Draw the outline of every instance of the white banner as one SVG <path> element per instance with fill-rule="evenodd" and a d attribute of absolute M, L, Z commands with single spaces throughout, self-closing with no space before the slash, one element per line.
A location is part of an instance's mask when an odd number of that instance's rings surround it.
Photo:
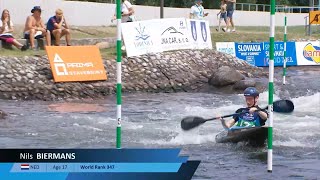
<path fill-rule="evenodd" d="M 217 42 L 216 45 L 216 50 L 219 52 L 221 52 L 232 55 L 232 56 L 236 56 L 235 45 L 235 43 L 233 42 Z"/>
<path fill-rule="evenodd" d="M 300 65 L 320 65 L 320 42 L 318 41 L 314 41 L 316 42 L 297 42 L 295 43 L 296 49 L 297 63 L 298 67 Z"/>
<path fill-rule="evenodd" d="M 183 49 L 190 49 L 191 47 L 188 31 L 186 20 L 185 18 L 173 18 L 171 19 L 161 19 L 160 22 L 159 27 L 161 39 L 161 46 L 164 52 L 165 51 Z"/>
<path fill-rule="evenodd" d="M 159 33 L 159 21 L 149 20 L 147 21 L 140 21 L 127 23 L 123 23 L 121 24 L 122 28 L 122 32 L 126 49 L 127 55 L 128 57 L 141 55 L 143 54 L 161 52 L 163 51 L 161 45 Z"/>
<path fill-rule="evenodd" d="M 209 26 L 209 22 L 204 20 L 198 20 L 190 19 L 186 19 L 188 26 L 192 47 L 194 49 L 212 49 L 211 32 Z"/>
<path fill-rule="evenodd" d="M 212 49 L 211 35 L 208 21 L 200 20 L 191 20 L 183 18 L 173 18 L 169 19 L 158 19 L 145 21 L 141 21 L 128 23 L 122 23 L 122 32 L 125 45 L 128 57 L 142 55 L 142 54 L 162 52 L 165 51 L 185 49 Z"/>

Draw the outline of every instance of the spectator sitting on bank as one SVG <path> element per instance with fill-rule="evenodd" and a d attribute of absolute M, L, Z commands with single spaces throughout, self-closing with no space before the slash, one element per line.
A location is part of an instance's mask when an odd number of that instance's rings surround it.
<path fill-rule="evenodd" d="M 190 19 L 202 19 L 206 16 L 208 16 L 208 13 L 204 13 L 204 7 L 202 5 L 202 0 L 195 0 L 195 6 L 194 4 L 191 8 L 190 17 Z"/>
<path fill-rule="evenodd" d="M 51 45 L 51 41 L 50 32 L 46 30 L 45 26 L 41 18 L 41 10 L 40 6 L 34 6 L 32 10 L 31 11 L 32 15 L 28 16 L 26 20 L 24 31 L 24 38 L 30 40 L 30 44 L 32 49 L 35 49 L 34 39 L 37 39 L 45 37 L 46 39 L 46 45 L 49 46 Z"/>
<path fill-rule="evenodd" d="M 0 33 L 0 40 L 1 40 L 9 44 L 13 44 L 16 47 L 22 51 L 25 51 L 27 48 L 27 46 L 23 45 L 20 43 L 13 37 L 12 32 L 14 31 L 13 27 L 13 23 L 10 18 L 10 14 L 8 10 L 6 9 L 4 9 L 1 16 Z"/>
<path fill-rule="evenodd" d="M 71 42 L 71 36 L 69 27 L 65 18 L 63 15 L 63 11 L 61 9 L 57 9 L 55 12 L 55 16 L 53 16 L 48 20 L 47 25 L 47 30 L 50 31 L 52 41 L 53 40 L 55 40 L 55 45 L 58 46 L 60 45 L 60 38 L 64 36 L 66 36 L 65 39 L 68 47 L 69 46 L 71 45 L 70 40 Z"/>

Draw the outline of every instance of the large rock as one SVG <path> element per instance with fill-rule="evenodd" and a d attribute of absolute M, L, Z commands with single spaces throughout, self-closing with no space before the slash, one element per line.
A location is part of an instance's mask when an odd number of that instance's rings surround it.
<path fill-rule="evenodd" d="M 123 72 L 122 76 L 123 88 L 123 92 L 141 91 L 150 92 L 175 92 L 179 91 L 192 92 L 204 92 L 211 91 L 229 93 L 237 92 L 233 85 L 230 85 L 242 80 L 244 76 L 251 77 L 256 80 L 256 87 L 264 87 L 269 83 L 265 79 L 261 80 L 261 75 L 265 69 L 254 67 L 242 60 L 232 58 L 228 55 L 212 50 L 204 50 L 200 51 L 194 50 L 184 50 L 182 51 L 173 51 L 154 54 L 150 54 L 133 57 L 123 58 L 122 68 Z M 4 57 L 0 55 L 0 98 L 9 99 L 31 100 L 35 99 L 48 100 L 65 100 L 88 98 L 98 99 L 102 97 L 116 92 L 116 83 L 117 63 L 115 59 L 103 59 L 103 64 L 107 71 L 108 79 L 104 81 L 72 82 L 54 82 L 49 62 L 46 56 Z M 108 44 L 102 43 L 100 47 Z M 241 83 L 236 86 L 242 87 Z"/>
<path fill-rule="evenodd" d="M 245 77 L 240 73 L 234 69 L 231 68 L 227 66 L 223 66 L 219 68 L 216 73 L 213 74 L 209 79 L 209 84 L 215 86 L 223 86 L 230 85 L 234 84 L 239 81 L 245 79 Z"/>
<path fill-rule="evenodd" d="M 256 85 L 256 81 L 253 79 L 247 79 L 239 81 L 234 84 L 234 89 L 241 90 L 243 90 L 247 88 L 248 87 L 255 87 Z"/>

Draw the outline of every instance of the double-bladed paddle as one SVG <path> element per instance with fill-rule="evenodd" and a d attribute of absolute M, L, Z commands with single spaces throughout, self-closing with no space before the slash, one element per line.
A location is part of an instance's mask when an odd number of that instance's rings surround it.
<path fill-rule="evenodd" d="M 240 114 L 242 113 L 235 113 L 233 114 L 227 115 L 219 117 L 209 118 L 211 119 L 205 119 L 200 117 L 194 116 L 189 116 L 182 119 L 181 124 L 181 128 L 184 130 L 189 130 L 194 128 L 208 121 L 216 120 L 217 119 L 235 116 Z M 294 105 L 292 101 L 288 100 L 278 100 L 273 102 L 273 110 L 274 112 L 283 113 L 289 113 L 293 112 L 294 108 Z M 267 109 L 268 107 L 268 106 L 264 108 L 262 109 Z"/>

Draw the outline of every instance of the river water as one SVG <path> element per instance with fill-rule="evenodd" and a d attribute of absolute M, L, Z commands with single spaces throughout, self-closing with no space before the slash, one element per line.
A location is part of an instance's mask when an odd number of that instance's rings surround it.
<path fill-rule="evenodd" d="M 320 95 L 319 91 L 320 85 L 320 68 L 293 68 L 288 72 L 290 77 L 288 83 L 285 87 L 276 86 L 276 93 L 275 100 L 280 98 L 282 92 L 295 103 L 295 111 L 291 114 L 274 114 L 274 120 L 273 173 L 267 173 L 267 148 L 258 149 L 247 147 L 243 144 L 220 144 L 215 142 L 215 135 L 221 131 L 222 127 L 219 121 L 208 122 L 193 130 L 184 132 L 180 127 L 180 122 L 183 117 L 190 115 L 195 115 L 207 118 L 233 113 L 237 108 L 244 106 L 244 97 L 240 94 L 227 94 L 210 92 L 204 93 L 175 93 L 169 94 L 161 93 L 155 94 L 141 93 L 123 94 L 122 147 L 129 148 L 182 148 L 181 155 L 188 155 L 190 159 L 202 161 L 193 178 L 194 179 L 320 179 Z M 0 100 L 0 108 L 9 114 L 8 118 L 0 122 L 0 148 L 114 148 L 116 136 L 116 97 L 113 95 L 97 101 L 84 100 L 80 102 L 11 101 L 5 100 Z M 264 107 L 267 103 L 267 92 L 263 92 L 260 97 L 260 105 Z M 275 78 L 281 80 L 280 73 Z"/>

